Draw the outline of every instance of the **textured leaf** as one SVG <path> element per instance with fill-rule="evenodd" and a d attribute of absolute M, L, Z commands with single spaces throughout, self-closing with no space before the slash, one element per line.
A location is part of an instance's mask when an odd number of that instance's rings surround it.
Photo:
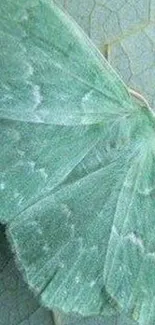
<path fill-rule="evenodd" d="M 154 163 L 155 156 L 154 145 L 155 132 L 154 127 L 154 116 L 149 109 L 132 99 L 123 83 L 83 33 L 72 20 L 66 17 L 51 1 L 45 0 L 21 1 L 5 0 L 1 1 L 0 39 L 2 46 L 0 57 L 2 71 L 0 89 L 2 96 L 0 109 L 1 123 L 1 214 L 1 222 L 7 223 L 9 239 L 16 253 L 19 264 L 31 289 L 40 296 L 42 303 L 49 308 L 78 313 L 87 316 L 98 314 L 109 316 L 121 311 L 130 313 L 141 325 L 146 324 L 150 325 L 155 322 L 154 301 L 155 290 L 154 259 L 154 190 L 155 186 Z"/>
<path fill-rule="evenodd" d="M 54 325 L 52 318 L 51 313 L 38 305 L 38 303 L 33 296 L 29 291 L 26 284 L 22 280 L 21 276 L 17 270 L 13 259 L 13 255 L 11 252 L 5 237 L 5 233 L 3 228 L 1 225 L 0 230 L 0 325 L 27 325 L 31 324 L 36 325 Z"/>
<path fill-rule="evenodd" d="M 65 1 L 61 0 L 56 0 L 56 2 L 61 3 L 83 28 L 102 52 L 107 56 L 109 61 L 112 65 L 120 74 L 129 86 L 143 93 L 143 94 L 154 108 L 155 106 L 155 57 L 154 53 L 155 43 L 155 0 L 131 0 L 127 1 L 121 0 L 87 0 L 83 1 L 69 0 Z"/>

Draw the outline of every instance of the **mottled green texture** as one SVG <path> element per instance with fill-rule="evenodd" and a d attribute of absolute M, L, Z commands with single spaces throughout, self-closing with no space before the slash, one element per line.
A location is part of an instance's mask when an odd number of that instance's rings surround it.
<path fill-rule="evenodd" d="M 83 319 L 82 317 L 75 315 L 70 316 L 64 315 L 58 316 L 55 312 L 54 314 L 40 306 L 39 305 L 37 300 L 35 299 L 25 283 L 15 264 L 13 255 L 6 239 L 5 231 L 4 227 L 0 226 L 0 325 L 60 325 L 112 325 L 116 323 L 116 325 L 136 325 L 136 323 L 131 321 L 127 318 L 123 316 L 105 317 L 107 318 L 99 317 L 94 318 L 90 317 Z"/>
<path fill-rule="evenodd" d="M 42 307 L 40 307 L 38 303 L 28 289 L 15 265 L 14 260 L 6 239 L 4 229 L 0 225 L 0 325 L 54 325 L 52 318 L 52 314 L 48 311 L 47 311 Z"/>
<path fill-rule="evenodd" d="M 119 72 L 123 79 L 129 86 L 134 88 L 143 93 L 154 108 L 155 106 L 155 56 L 154 52 L 155 48 L 155 0 L 84 0 L 86 1 L 80 0 L 55 0 L 66 8 L 69 13 L 75 18 L 80 25 L 87 33 L 102 52 L 107 55 L 107 47 L 108 49 L 108 59 L 114 68 Z"/>
<path fill-rule="evenodd" d="M 7 224 L 7 233 L 21 269 L 30 287 L 40 298 L 43 305 L 51 309 L 56 308 L 65 312 L 75 312 L 85 316 L 96 315 L 113 315 L 119 312 L 127 312 L 142 325 L 152 325 L 155 321 L 154 301 L 155 291 L 155 274 L 152 270 L 155 266 L 154 252 L 155 248 L 154 234 L 155 228 L 154 207 L 155 174 L 154 170 L 155 150 L 155 123 L 153 114 L 130 96 L 124 84 L 88 39 L 72 20 L 66 16 L 49 0 L 18 1 L 12 0 L 0 0 L 0 41 L 2 45 L 0 53 L 1 71 L 0 91 L 1 95 L 0 109 L 1 125 L 1 214 L 0 221 Z"/>
<path fill-rule="evenodd" d="M 55 321 L 56 325 L 99 325 L 138 325 L 138 323 L 125 315 L 119 315 L 103 317 L 99 316 L 93 317 L 95 316 L 89 317 L 82 317 L 78 315 L 75 314 L 71 315 L 65 315 L 61 313 L 62 314 L 57 313 L 59 314 L 56 314 Z"/>

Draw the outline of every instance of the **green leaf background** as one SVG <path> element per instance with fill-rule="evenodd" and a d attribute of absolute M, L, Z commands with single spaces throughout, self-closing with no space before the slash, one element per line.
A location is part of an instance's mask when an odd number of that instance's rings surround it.
<path fill-rule="evenodd" d="M 153 107 L 155 107 L 155 26 L 155 0 L 95 0 L 65 0 L 56 0 L 56 2 L 67 10 L 90 37 L 103 54 L 108 55 L 108 60 L 115 69 L 129 86 L 142 93 Z"/>
<path fill-rule="evenodd" d="M 154 22 L 155 16 L 155 0 L 132 0 L 128 1 L 120 0 L 119 1 L 113 0 L 81 0 L 68 0 L 64 1 L 58 0 L 56 2 L 67 10 L 77 21 L 86 32 L 112 65 L 123 78 L 127 85 L 142 93 L 153 107 L 155 103 L 155 28 Z M 16 268 L 10 251 L 4 235 L 4 229 L 1 228 L 0 233 L 1 242 L 0 243 L 0 260 L 2 266 L 0 270 L 0 296 L 1 300 L 0 307 L 0 325 L 49 325 L 54 323 L 52 313 L 39 306 L 36 300 L 29 291 Z M 90 324 L 107 325 L 132 325 L 137 323 L 130 320 L 124 315 L 116 316 L 107 319 L 99 318 L 89 318 L 83 319 L 78 316 L 66 316 L 55 313 L 55 323 L 65 325 L 86 325 Z"/>

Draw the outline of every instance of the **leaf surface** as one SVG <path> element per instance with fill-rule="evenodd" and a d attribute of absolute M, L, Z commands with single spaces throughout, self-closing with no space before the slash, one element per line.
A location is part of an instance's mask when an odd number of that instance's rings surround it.
<path fill-rule="evenodd" d="M 64 6 L 67 11 L 71 14 L 90 37 L 112 65 L 119 73 L 128 86 L 131 87 L 144 95 L 152 106 L 154 109 L 155 105 L 155 90 L 154 86 L 155 82 L 155 57 L 154 53 L 155 43 L 155 0 L 131 0 L 127 1 L 121 0 L 107 0 L 83 1 L 69 0 L 65 1 L 61 0 L 55 0 L 59 3 Z"/>

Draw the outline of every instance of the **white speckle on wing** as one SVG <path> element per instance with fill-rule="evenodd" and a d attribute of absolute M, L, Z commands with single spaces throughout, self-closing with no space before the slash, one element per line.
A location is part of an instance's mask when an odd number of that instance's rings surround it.
<path fill-rule="evenodd" d="M 20 133 L 18 131 L 14 130 L 13 129 L 11 136 L 14 141 L 18 142 L 20 139 Z"/>
<path fill-rule="evenodd" d="M 93 91 L 93 90 L 89 91 L 83 96 L 83 97 L 81 101 L 81 107 L 84 114 L 86 111 L 87 114 L 88 106 L 88 102 L 89 104 L 89 113 L 93 113 L 94 109 L 94 107 L 95 106 L 91 105 L 91 98 Z M 88 124 L 88 120 L 89 120 L 87 115 L 85 114 L 84 115 L 82 118 L 81 123 L 84 124 Z"/>
<path fill-rule="evenodd" d="M 43 247 L 43 251 L 47 253 L 48 251 L 49 253 L 49 247 L 46 243 Z"/>
<path fill-rule="evenodd" d="M 84 162 L 81 162 L 81 166 L 88 175 L 89 171 L 86 166 Z"/>
<path fill-rule="evenodd" d="M 91 91 L 86 92 L 82 99 L 82 104 L 85 104 L 88 100 L 89 102 L 91 95 L 92 97 L 93 91 L 94 90 L 89 90 Z"/>
<path fill-rule="evenodd" d="M 45 172 L 45 168 L 40 168 L 39 170 L 40 172 L 42 177 L 46 180 L 48 176 L 49 175 Z"/>
<path fill-rule="evenodd" d="M 37 230 L 36 230 L 39 235 L 42 235 L 44 233 L 42 231 L 38 226 Z"/>
<path fill-rule="evenodd" d="M 90 286 L 91 288 L 94 287 L 94 286 L 96 282 L 93 280 L 90 282 Z"/>
<path fill-rule="evenodd" d="M 31 222 L 31 226 L 36 227 L 38 226 L 38 224 L 36 220 L 35 220 Z"/>
<path fill-rule="evenodd" d="M 78 276 L 75 277 L 75 282 L 78 283 L 80 282 L 80 277 Z"/>
<path fill-rule="evenodd" d="M 146 187 L 143 191 L 139 190 L 139 193 L 145 196 L 151 195 L 149 194 L 155 189 L 153 188 L 148 188 Z"/>
<path fill-rule="evenodd" d="M 62 295 L 65 296 L 67 295 L 67 290 L 66 289 L 62 289 Z"/>
<path fill-rule="evenodd" d="M 35 110 L 41 103 L 43 99 L 43 98 L 40 92 L 40 87 L 37 85 L 36 84 L 33 88 L 33 94 L 35 102 L 35 108 L 34 106 Z"/>
<path fill-rule="evenodd" d="M 61 206 L 61 208 L 64 214 L 64 216 L 66 219 L 65 223 L 67 227 L 68 227 L 68 226 L 70 219 L 70 218 L 72 214 L 72 212 L 70 208 L 67 204 L 62 203 Z"/>
<path fill-rule="evenodd" d="M 112 226 L 112 231 L 113 235 L 118 236 L 119 236 L 119 234 L 115 225 Z"/>
<path fill-rule="evenodd" d="M 22 197 L 21 197 L 18 202 L 18 206 L 20 206 L 23 202 L 24 198 Z"/>
<path fill-rule="evenodd" d="M 20 195 L 21 194 L 17 191 L 15 191 L 14 194 L 14 198 L 18 198 Z"/>
<path fill-rule="evenodd" d="M 18 153 L 22 158 L 25 154 L 25 152 L 21 150 L 17 150 Z"/>
<path fill-rule="evenodd" d="M 34 118 L 34 122 L 39 123 L 44 123 L 44 119 L 37 115 L 35 115 Z"/>
<path fill-rule="evenodd" d="M 97 245 L 93 245 L 91 248 L 91 251 L 95 251 L 99 248 L 98 247 Z"/>
<path fill-rule="evenodd" d="M 67 218 L 68 217 L 72 214 L 70 207 L 66 204 L 62 203 L 61 206 L 63 211 L 65 212 Z"/>
<path fill-rule="evenodd" d="M 131 242 L 137 246 L 139 246 L 141 249 L 142 250 L 144 251 L 144 247 L 142 239 L 137 236 L 136 235 L 136 234 L 132 232 L 132 233 L 129 234 L 124 237 L 125 239 L 129 239 Z"/>
<path fill-rule="evenodd" d="M 3 84 L 3 87 L 8 93 L 11 89 L 12 88 L 8 85 L 7 84 Z"/>
<path fill-rule="evenodd" d="M 149 195 L 153 189 L 153 188 L 148 189 L 150 188 L 146 188 L 143 192 L 144 195 Z"/>
<path fill-rule="evenodd" d="M 33 172 L 34 172 L 35 164 L 35 162 L 34 161 L 30 161 L 29 163 L 28 161 L 28 164 Z"/>
<path fill-rule="evenodd" d="M 34 70 L 31 64 L 29 63 L 27 63 L 27 67 L 28 75 L 31 76 L 33 75 L 34 71 Z"/>
<path fill-rule="evenodd" d="M 27 21 L 28 19 L 28 15 L 26 11 L 25 10 L 21 18 L 21 21 Z"/>
<path fill-rule="evenodd" d="M 71 226 L 71 234 L 74 238 L 75 232 L 75 227 L 73 223 Z"/>
<path fill-rule="evenodd" d="M 155 260 L 155 252 L 151 253 L 148 253 L 147 256 L 148 257 L 154 260 Z"/>
<path fill-rule="evenodd" d="M 59 265 L 59 267 L 63 269 L 65 266 L 66 265 L 62 262 L 60 262 Z"/>
<path fill-rule="evenodd" d="M 96 148 L 95 152 L 96 158 L 100 164 L 101 162 L 102 164 L 102 159 L 98 150 Z"/>
<path fill-rule="evenodd" d="M 27 271 L 29 276 L 30 275 L 36 273 L 37 269 L 36 266 L 32 265 L 31 267 L 30 265 Z"/>
<path fill-rule="evenodd" d="M 126 178 L 123 184 L 123 186 L 127 188 L 127 189 L 132 187 L 133 183 L 133 181 L 130 175 L 130 174 L 126 177 Z M 131 172 L 129 169 L 130 173 L 132 173 Z"/>
<path fill-rule="evenodd" d="M 0 98 L 0 102 L 3 103 L 7 102 L 13 98 L 14 97 L 8 94 L 4 94 L 4 96 Z"/>
<path fill-rule="evenodd" d="M 84 251 L 83 250 L 83 238 L 81 237 L 78 238 L 79 248 L 80 252 Z"/>
<path fill-rule="evenodd" d="M 5 183 L 3 181 L 0 185 L 0 189 L 3 191 L 5 188 Z"/>

